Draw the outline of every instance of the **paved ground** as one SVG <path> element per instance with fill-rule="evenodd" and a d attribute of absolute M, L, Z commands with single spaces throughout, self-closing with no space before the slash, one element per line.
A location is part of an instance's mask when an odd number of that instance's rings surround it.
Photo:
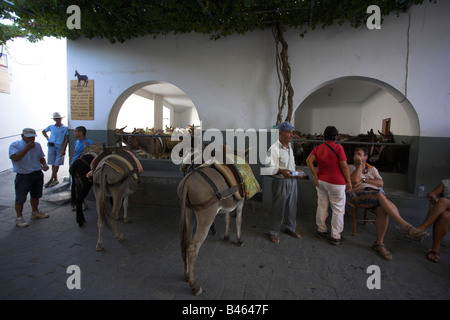
<path fill-rule="evenodd" d="M 95 203 L 87 200 L 89 208 L 86 212 L 87 226 L 79 229 L 69 204 L 59 205 L 41 200 L 41 208 L 51 216 L 48 220 L 31 220 L 28 228 L 16 228 L 15 223 L 13 182 L 14 174 L 10 171 L 0 173 L 0 299 L 74 299 L 78 300 L 97 299 L 121 299 L 188 300 L 194 302 L 209 300 L 252 300 L 264 302 L 268 300 L 296 300 L 413 299 L 450 299 L 450 241 L 448 237 L 443 242 L 440 263 L 434 264 L 425 259 L 425 254 L 431 244 L 431 237 L 427 237 L 422 243 L 406 239 L 396 224 L 391 222 L 385 242 L 394 251 L 394 260 L 390 262 L 382 261 L 370 247 L 375 238 L 374 225 L 358 225 L 357 236 L 351 236 L 350 217 L 346 216 L 346 226 L 343 234 L 346 240 L 344 245 L 337 247 L 315 237 L 314 210 L 308 209 L 298 213 L 298 225 L 303 239 L 298 240 L 282 234 L 280 244 L 270 243 L 267 239 L 268 212 L 257 202 L 247 202 L 244 212 L 243 231 L 245 246 L 239 247 L 221 240 L 224 229 L 224 220 L 220 216 L 216 221 L 218 236 L 209 236 L 201 248 L 196 267 L 196 275 L 205 293 L 197 297 L 191 295 L 188 284 L 183 281 L 183 265 L 180 253 L 178 231 L 180 214 L 177 202 L 171 207 L 133 205 L 130 210 L 131 223 L 125 224 L 121 221 L 118 226 L 128 240 L 122 243 L 116 242 L 109 227 L 104 232 L 104 249 L 101 253 L 95 250 L 97 236 Z M 426 212 L 418 212 L 415 206 L 403 205 L 400 210 L 405 218 L 414 224 L 418 224 Z M 380 289 L 368 289 L 366 280 L 373 275 L 366 270 L 373 265 L 380 267 Z M 68 289 L 67 281 L 73 272 L 66 273 L 73 264 L 80 268 L 80 289 Z M 24 216 L 29 220 L 31 210 L 27 202 Z M 231 239 L 235 240 L 235 229 L 233 224 Z M 62 168 L 61 175 L 67 172 L 67 168 Z"/>

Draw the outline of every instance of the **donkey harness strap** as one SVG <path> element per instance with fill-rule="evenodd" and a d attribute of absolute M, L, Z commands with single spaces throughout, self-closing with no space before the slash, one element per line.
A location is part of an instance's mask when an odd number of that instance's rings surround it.
<path fill-rule="evenodd" d="M 200 204 L 189 204 L 191 203 L 186 204 L 187 207 L 197 209 L 205 209 L 213 204 L 218 201 L 226 198 L 233 195 L 238 189 L 238 186 L 236 185 L 224 191 L 220 192 L 219 191 L 214 183 L 202 170 L 203 166 L 194 171 L 193 173 L 197 172 L 198 173 L 210 184 L 214 191 L 215 195 L 211 199 L 204 203 Z"/>
<path fill-rule="evenodd" d="M 123 176 L 125 174 L 123 170 L 118 166 L 111 161 L 107 160 L 104 163 L 109 166 Z"/>

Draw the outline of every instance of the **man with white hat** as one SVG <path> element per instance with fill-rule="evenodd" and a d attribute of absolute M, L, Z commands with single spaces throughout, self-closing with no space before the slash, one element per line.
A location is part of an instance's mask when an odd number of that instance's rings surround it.
<path fill-rule="evenodd" d="M 304 172 L 296 170 L 295 160 L 291 143 L 293 136 L 294 127 L 286 121 L 277 126 L 279 133 L 279 139 L 269 148 L 266 163 L 267 173 L 273 176 L 272 185 L 272 209 L 270 213 L 269 238 L 271 242 L 277 243 L 280 241 L 278 233 L 284 223 L 284 233 L 296 238 L 301 238 L 301 234 L 296 231 L 297 199 L 297 180 L 293 177 L 304 177 Z"/>
<path fill-rule="evenodd" d="M 48 164 L 52 165 L 52 174 L 50 180 L 43 186 L 46 188 L 55 186 L 59 183 L 57 175 L 59 168 L 59 166 L 64 164 L 64 159 L 67 146 L 68 142 L 68 127 L 62 124 L 62 118 L 63 118 L 59 112 L 54 112 L 52 117 L 55 122 L 55 124 L 50 125 L 41 132 L 48 141 Z M 50 137 L 47 134 L 47 132 L 51 132 Z"/>
<path fill-rule="evenodd" d="M 22 139 L 14 142 L 9 146 L 9 156 L 12 162 L 14 172 L 16 172 L 15 185 L 15 208 L 17 216 L 16 223 L 17 227 L 25 227 L 29 225 L 22 216 L 23 209 L 28 193 L 30 193 L 30 202 L 32 209 L 31 219 L 37 219 L 48 218 L 48 215 L 42 212 L 38 208 L 39 204 L 39 200 L 42 196 L 44 176 L 42 170 L 47 171 L 49 168 L 45 159 L 45 155 L 40 144 L 35 141 L 36 133 L 34 129 L 26 128 L 22 132 Z"/>

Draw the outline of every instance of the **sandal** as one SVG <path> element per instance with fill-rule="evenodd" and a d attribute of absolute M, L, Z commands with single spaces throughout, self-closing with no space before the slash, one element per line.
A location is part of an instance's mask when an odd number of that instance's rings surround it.
<path fill-rule="evenodd" d="M 269 238 L 271 242 L 275 243 L 279 243 L 280 241 L 278 235 L 269 235 Z"/>
<path fill-rule="evenodd" d="M 372 246 L 372 250 L 373 249 L 379 254 L 381 258 L 387 261 L 391 261 L 393 257 L 392 258 L 392 253 L 391 253 L 389 248 L 387 248 L 384 244 L 380 244 L 375 242 Z M 385 248 L 385 251 L 382 251 L 381 248 Z"/>
<path fill-rule="evenodd" d="M 425 231 L 420 230 L 416 228 L 409 224 L 405 230 L 405 236 L 413 240 L 421 240 L 426 236 L 429 234 Z"/>
<path fill-rule="evenodd" d="M 285 232 L 283 233 L 285 233 L 295 238 L 299 238 L 297 239 L 301 238 L 301 237 L 300 233 L 287 229 L 283 231 Z"/>
<path fill-rule="evenodd" d="M 437 263 L 440 261 L 440 253 L 432 250 L 430 250 L 429 252 L 428 250 L 427 256 L 426 256 L 428 260 L 432 262 Z"/>

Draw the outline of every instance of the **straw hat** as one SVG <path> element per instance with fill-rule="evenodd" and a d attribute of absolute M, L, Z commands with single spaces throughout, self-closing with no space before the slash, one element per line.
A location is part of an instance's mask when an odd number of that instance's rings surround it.
<path fill-rule="evenodd" d="M 52 119 L 63 118 L 59 112 L 54 112 L 52 118 Z"/>

